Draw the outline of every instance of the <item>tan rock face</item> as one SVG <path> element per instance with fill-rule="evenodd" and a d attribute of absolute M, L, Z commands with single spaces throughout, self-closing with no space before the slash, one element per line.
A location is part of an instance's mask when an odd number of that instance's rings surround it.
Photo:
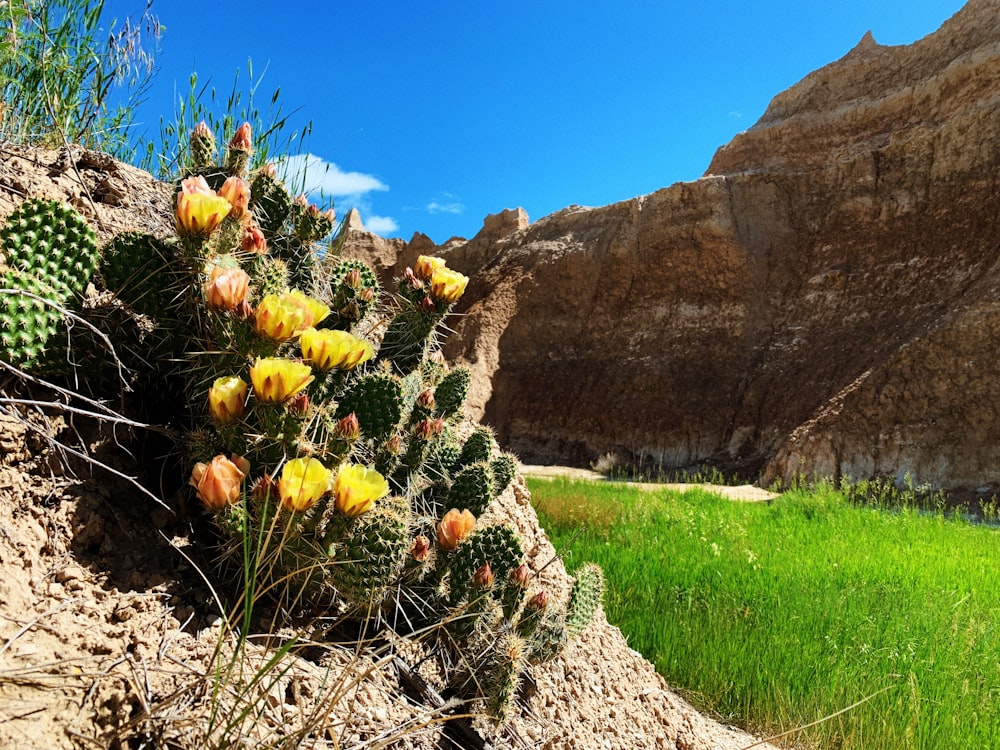
<path fill-rule="evenodd" d="M 788 479 L 798 474 L 859 476 L 912 472 L 917 479 L 951 487 L 988 485 L 1000 481 L 1000 270 L 996 256 L 1000 240 L 1000 1 L 973 0 L 938 31 L 907 47 L 882 47 L 868 34 L 853 51 L 776 97 L 759 123 L 719 150 L 703 179 L 603 208 L 571 207 L 534 223 L 491 217 L 478 237 L 438 248 L 452 266 L 473 277 L 446 353 L 471 364 L 477 376 L 471 405 L 525 461 L 586 463 L 611 450 L 677 468 L 706 463 Z M 412 261 L 404 248 L 397 269 Z"/>

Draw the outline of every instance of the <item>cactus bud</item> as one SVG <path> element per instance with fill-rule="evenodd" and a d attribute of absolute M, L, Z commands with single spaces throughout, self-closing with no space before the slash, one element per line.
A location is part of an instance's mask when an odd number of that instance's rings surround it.
<path fill-rule="evenodd" d="M 357 296 L 361 301 L 366 303 L 371 301 L 375 298 L 375 293 L 373 289 L 369 288 L 364 288 L 359 291 Z"/>
<path fill-rule="evenodd" d="M 487 590 L 493 587 L 494 581 L 494 575 L 488 561 L 480 567 L 475 572 L 472 579 L 473 585 L 480 589 Z"/>
<path fill-rule="evenodd" d="M 212 418 L 220 424 L 229 424 L 241 418 L 245 412 L 245 406 L 248 389 L 248 383 L 235 376 L 217 378 L 209 390 L 208 395 L 209 410 Z"/>
<path fill-rule="evenodd" d="M 189 483 L 195 488 L 197 495 L 210 510 L 221 510 L 237 501 L 240 497 L 242 481 L 249 471 L 249 463 L 243 458 L 234 454 L 229 460 L 223 455 L 216 455 L 209 464 L 198 462 L 193 469 Z"/>
<path fill-rule="evenodd" d="M 343 283 L 348 286 L 356 290 L 361 289 L 362 279 L 361 274 L 359 269 L 353 268 L 344 276 Z"/>
<path fill-rule="evenodd" d="M 250 184 L 245 180 L 236 176 L 230 176 L 223 184 L 219 190 L 219 195 L 227 200 L 232 207 L 230 214 L 231 217 L 239 221 L 248 216 L 250 196 Z"/>
<path fill-rule="evenodd" d="M 200 121 L 191 132 L 189 139 L 189 144 L 191 151 L 191 160 L 194 167 L 204 167 L 209 165 L 215 153 L 216 148 L 215 137 L 211 130 L 204 121 Z"/>
<path fill-rule="evenodd" d="M 244 122 L 236 131 L 229 143 L 229 148 L 241 151 L 248 152 L 252 151 L 252 132 L 250 122 Z"/>
<path fill-rule="evenodd" d="M 205 284 L 204 291 L 207 303 L 211 309 L 223 311 L 230 311 L 235 309 L 247 299 L 250 277 L 246 272 L 238 268 L 224 268 L 216 266 L 212 270 L 209 282 Z"/>
<path fill-rule="evenodd" d="M 509 578 L 511 585 L 512 585 L 519 589 L 525 589 L 529 585 L 531 574 L 530 569 L 527 564 L 522 563 L 521 565 L 511 571 Z"/>
<path fill-rule="evenodd" d="M 549 600 L 548 593 L 543 590 L 538 592 L 528 600 L 525 606 L 527 610 L 530 610 L 536 612 L 542 612 L 547 609 Z"/>
<path fill-rule="evenodd" d="M 241 241 L 241 249 L 245 252 L 262 255 L 267 253 L 267 246 L 265 236 L 259 227 L 255 224 L 251 223 L 246 226 Z"/>
<path fill-rule="evenodd" d="M 428 389 L 421 392 L 417 398 L 417 403 L 422 407 L 428 410 L 433 410 L 435 407 L 435 400 L 433 391 Z"/>
<path fill-rule="evenodd" d="M 270 474 L 265 474 L 262 478 L 257 481 L 251 491 L 251 497 L 254 503 L 261 505 L 266 505 L 270 499 L 278 496 L 278 486 Z"/>
<path fill-rule="evenodd" d="M 404 280 L 409 288 L 416 291 L 422 289 L 424 285 L 422 280 L 418 279 L 411 268 L 407 267 L 404 272 Z"/>
<path fill-rule="evenodd" d="M 429 296 L 426 296 L 420 301 L 419 306 L 422 311 L 429 314 L 432 314 L 436 312 L 436 305 L 433 299 Z"/>
<path fill-rule="evenodd" d="M 337 421 L 335 428 L 335 432 L 337 436 L 347 441 L 352 441 L 357 440 L 360 436 L 360 426 L 359 421 L 355 413 L 351 413 Z"/>
<path fill-rule="evenodd" d="M 425 535 L 418 535 L 412 545 L 409 552 L 413 559 L 417 562 L 424 562 L 429 558 L 430 552 L 430 541 Z"/>
<path fill-rule="evenodd" d="M 308 413 L 310 403 L 308 394 L 304 392 L 299 392 L 293 396 L 287 401 L 286 406 L 290 414 L 296 417 L 302 418 Z"/>
<path fill-rule="evenodd" d="M 475 529 L 476 520 L 471 511 L 452 508 L 445 515 L 439 523 L 437 528 L 438 540 L 439 545 L 442 549 L 450 551 L 458 548 L 459 544 L 469 537 Z"/>
<path fill-rule="evenodd" d="M 402 450 L 402 441 L 399 435 L 392 435 L 386 442 L 385 447 L 388 452 L 393 455 L 398 455 Z"/>

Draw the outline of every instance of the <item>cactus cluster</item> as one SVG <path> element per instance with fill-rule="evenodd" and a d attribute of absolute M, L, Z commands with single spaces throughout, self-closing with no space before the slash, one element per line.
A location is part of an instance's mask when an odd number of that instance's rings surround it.
<path fill-rule="evenodd" d="M 214 517 L 226 553 L 254 567 L 257 584 L 291 599 L 329 607 L 343 617 L 437 631 L 447 685 L 501 723 L 510 713 L 525 666 L 551 658 L 588 623 L 601 598 L 600 569 L 584 568 L 567 603 L 558 606 L 537 586 L 517 531 L 508 524 L 482 521 L 516 475 L 516 459 L 501 451 L 488 427 L 467 428 L 461 411 L 470 387 L 469 369 L 448 366 L 440 352 L 441 325 L 469 281 L 440 258 L 423 256 L 397 280 L 398 294 L 384 295 L 373 271 L 364 262 L 338 257 L 334 214 L 291 196 L 271 166 L 248 173 L 252 145 L 249 125 L 240 126 L 219 160 L 213 134 L 201 124 L 191 133 L 189 162 L 174 195 L 175 237 L 161 239 L 137 233 L 120 234 L 104 250 L 99 276 L 121 303 L 165 332 L 166 350 L 152 353 L 153 368 L 176 362 L 170 377 L 183 384 L 185 436 L 182 447 L 194 492 Z M 5 283 L 62 302 L 79 295 L 99 264 L 93 233 L 65 207 L 41 202 L 25 205 L 0 235 L 9 272 Z M 56 331 L 57 318 L 42 306 L 7 295 L 0 310 L 0 340 L 9 359 L 19 364 L 41 357 Z"/>
<path fill-rule="evenodd" d="M 0 284 L 4 291 L 0 300 L 0 358 L 27 370 L 52 369 L 65 351 L 66 341 L 62 333 L 65 311 L 78 309 L 85 290 L 97 267 L 98 247 L 95 233 L 79 213 L 64 203 L 47 199 L 30 199 L 23 202 L 8 218 L 0 234 L 0 253 L 6 262 L 7 269 Z"/>

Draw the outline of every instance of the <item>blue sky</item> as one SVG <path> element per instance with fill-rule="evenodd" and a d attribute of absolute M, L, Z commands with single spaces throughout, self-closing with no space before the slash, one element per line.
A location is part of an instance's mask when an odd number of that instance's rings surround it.
<path fill-rule="evenodd" d="M 314 123 L 299 162 L 317 164 L 339 214 L 356 204 L 368 227 L 384 235 L 407 238 L 419 230 L 440 244 L 453 236 L 473 237 L 487 214 L 521 205 L 533 220 L 572 204 L 605 205 L 701 176 L 717 148 L 758 120 L 771 98 L 816 69 L 846 54 L 869 29 L 881 44 L 907 44 L 933 31 L 964 4 L 959 0 L 645 0 L 542 0 L 410 2 L 391 0 L 308 2 L 222 1 L 204 4 L 159 0 L 152 7 L 166 28 L 157 58 L 159 70 L 136 117 L 154 133 L 162 116 L 171 117 L 178 97 L 187 96 L 191 71 L 226 95 L 251 58 L 262 104 L 280 87 L 282 108 L 296 128 Z M 108 0 L 108 10 L 119 17 L 135 10 L 142 0 Z"/>

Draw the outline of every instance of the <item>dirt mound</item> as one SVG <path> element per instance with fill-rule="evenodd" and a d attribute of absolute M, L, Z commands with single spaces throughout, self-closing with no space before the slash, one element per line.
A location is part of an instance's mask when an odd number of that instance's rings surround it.
<path fill-rule="evenodd" d="M 744 748 L 754 740 L 705 718 L 671 692 L 653 669 L 599 613 L 591 627 L 558 659 L 532 671 L 514 718 L 499 734 L 479 723 L 442 722 L 455 711 L 436 691 L 435 675 L 423 668 L 426 646 L 384 635 L 365 649 L 330 637 L 321 612 L 303 618 L 283 612 L 280 603 L 259 602 L 243 642 L 224 623 L 240 590 L 231 573 L 216 566 L 216 541 L 200 508 L 186 504 L 186 490 L 145 492 L 128 479 L 159 464 L 142 456 L 142 431 L 76 414 L 55 404 L 52 392 L 3 374 L 0 391 L 0 747 L 86 748 L 244 746 L 441 748 L 445 747 L 578 748 Z M 170 220 L 159 211 L 169 190 L 144 174 L 89 153 L 8 151 L 0 161 L 0 204 L 7 212 L 25 195 L 58 197 L 78 205 L 106 238 L 115 231 L 133 227 L 155 232 Z M 566 597 L 571 581 L 537 522 L 522 481 L 516 481 L 491 511 L 519 526 L 531 566 L 554 597 Z"/>

